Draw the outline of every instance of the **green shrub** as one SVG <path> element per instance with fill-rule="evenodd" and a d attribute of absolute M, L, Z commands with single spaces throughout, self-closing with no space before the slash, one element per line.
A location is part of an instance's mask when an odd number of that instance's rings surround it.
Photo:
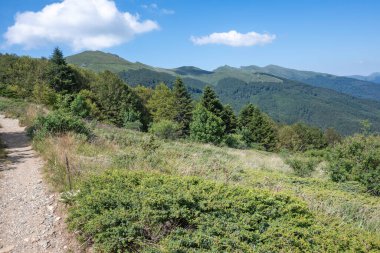
<path fill-rule="evenodd" d="M 149 130 L 150 132 L 160 138 L 167 139 L 177 139 L 181 134 L 181 127 L 178 123 L 168 120 L 162 120 L 158 122 L 154 122 L 151 126 Z"/>
<path fill-rule="evenodd" d="M 371 194 L 380 196 L 380 136 L 369 136 L 357 135 L 345 139 L 342 143 L 335 146 L 332 150 L 329 159 L 329 171 L 332 180 L 337 182 L 350 181 L 357 181 L 363 184 Z"/>
<path fill-rule="evenodd" d="M 83 183 L 77 195 L 73 196 L 72 205 L 69 209 L 68 223 L 71 230 L 78 231 L 81 240 L 94 243 L 95 250 L 101 252 L 313 252 L 364 251 L 380 249 L 378 242 L 364 239 L 360 234 L 347 234 L 343 229 L 337 234 L 334 226 L 326 227 L 319 225 L 315 217 L 307 210 L 306 206 L 287 196 L 211 182 L 196 178 L 183 178 L 144 172 L 111 171 L 101 175 L 93 176 Z"/>
<path fill-rule="evenodd" d="M 309 177 L 315 171 L 316 167 L 319 163 L 319 161 L 318 160 L 314 158 L 310 158 L 293 156 L 286 159 L 286 163 L 293 169 L 295 174 L 298 176 L 303 177 Z"/>
<path fill-rule="evenodd" d="M 84 118 L 89 116 L 91 113 L 91 109 L 86 100 L 82 95 L 77 95 L 73 100 L 70 105 L 70 110 L 73 114 L 74 115 Z"/>
<path fill-rule="evenodd" d="M 54 111 L 45 116 L 38 116 L 31 127 L 28 129 L 28 133 L 32 136 L 41 138 L 49 134 L 55 135 L 56 134 L 61 134 L 67 132 L 73 132 L 89 136 L 91 131 L 87 128 L 85 124 L 81 119 L 71 115 L 71 114 L 59 111 Z"/>
<path fill-rule="evenodd" d="M 224 143 L 229 147 L 238 149 L 242 149 L 247 148 L 247 145 L 243 139 L 243 136 L 240 134 L 229 134 L 225 136 Z"/>

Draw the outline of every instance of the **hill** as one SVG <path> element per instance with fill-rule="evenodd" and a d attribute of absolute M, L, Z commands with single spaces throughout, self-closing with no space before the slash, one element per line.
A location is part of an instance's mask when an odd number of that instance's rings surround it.
<path fill-rule="evenodd" d="M 196 99 L 207 84 L 213 85 L 222 102 L 231 104 L 237 113 L 248 101 L 258 105 L 267 113 L 280 123 L 292 123 L 300 121 L 323 128 L 332 127 L 347 135 L 360 130 L 360 122 L 368 118 L 373 124 L 375 130 L 380 132 L 380 102 L 367 100 L 348 95 L 359 90 L 362 97 L 374 96 L 378 91 L 380 99 L 380 86 L 375 84 L 350 78 L 340 77 L 313 72 L 293 70 L 271 65 L 263 68 L 255 66 L 236 68 L 228 66 L 223 66 L 212 71 L 208 71 L 189 66 L 172 69 L 157 68 L 139 63 L 132 63 L 115 55 L 96 51 L 87 51 L 67 58 L 67 62 L 97 71 L 110 70 L 119 74 L 128 84 L 135 86 L 139 84 L 149 87 L 153 87 L 161 81 L 171 86 L 177 75 L 182 77 L 185 83 Z M 308 85 L 303 82 L 313 83 L 315 85 Z M 367 91 L 368 95 L 362 95 Z"/>
<path fill-rule="evenodd" d="M 350 76 L 348 77 L 353 78 L 360 80 L 367 81 L 375 83 L 380 84 L 380 72 L 375 72 L 377 73 L 373 73 L 367 76 L 356 75 Z"/>
<path fill-rule="evenodd" d="M 265 67 L 250 66 L 242 67 L 240 69 L 247 72 L 258 72 L 271 74 L 277 76 L 295 81 L 297 81 L 317 87 L 327 88 L 343 93 L 360 98 L 375 100 L 380 101 L 380 87 L 377 83 L 369 82 L 371 80 L 360 80 L 348 77 L 344 77 L 328 74 L 309 71 L 303 71 L 286 68 L 274 65 L 269 65 Z"/>

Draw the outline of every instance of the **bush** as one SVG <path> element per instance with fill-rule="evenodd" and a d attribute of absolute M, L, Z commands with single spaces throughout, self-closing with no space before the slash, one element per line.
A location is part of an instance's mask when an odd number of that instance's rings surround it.
<path fill-rule="evenodd" d="M 332 180 L 337 182 L 350 181 L 357 181 L 363 184 L 371 194 L 380 196 L 380 136 L 369 136 L 358 135 L 344 139 L 342 143 L 335 146 L 329 158 L 329 171 Z"/>
<path fill-rule="evenodd" d="M 303 123 L 295 123 L 297 124 L 283 126 L 279 130 L 278 137 L 279 141 L 277 145 L 280 150 L 284 148 L 293 151 L 299 151 L 303 152 L 307 150 L 314 149 L 321 149 L 326 147 L 327 143 L 322 131 L 320 129 L 307 125 Z"/>
<path fill-rule="evenodd" d="M 336 252 L 340 251 L 361 252 L 380 249 L 379 245 L 357 233 L 350 234 L 342 229 L 337 234 L 335 224 L 330 227 L 319 226 L 316 219 L 307 209 L 305 205 L 287 196 L 211 182 L 196 178 L 182 178 L 144 172 L 111 171 L 101 175 L 93 176 L 82 184 L 77 195 L 73 196 L 68 218 L 69 228 L 78 232 L 81 240 L 94 243 L 95 250 L 101 252 Z"/>
<path fill-rule="evenodd" d="M 224 142 L 227 146 L 232 148 L 241 149 L 247 148 L 247 145 L 243 139 L 243 136 L 240 134 L 229 134 L 227 135 L 226 136 Z"/>
<path fill-rule="evenodd" d="M 45 116 L 38 116 L 32 125 L 28 130 L 29 134 L 34 137 L 38 136 L 39 137 L 43 137 L 49 134 L 55 135 L 56 134 L 61 134 L 67 132 L 73 132 L 86 135 L 86 136 L 90 136 L 90 131 L 85 124 L 81 119 L 64 112 L 58 111 L 54 111 Z"/>
<path fill-rule="evenodd" d="M 294 156 L 286 159 L 286 163 L 294 170 L 294 172 L 297 176 L 304 177 L 308 177 L 315 171 L 316 167 L 319 163 L 318 159 L 313 158 L 299 157 Z"/>
<path fill-rule="evenodd" d="M 84 118 L 89 116 L 91 112 L 91 109 L 86 100 L 82 95 L 77 95 L 71 103 L 70 106 L 70 110 L 74 116 L 75 115 Z"/>
<path fill-rule="evenodd" d="M 171 120 L 161 120 L 161 121 L 153 123 L 149 130 L 150 132 L 160 138 L 167 139 L 173 139 L 171 140 L 178 138 L 181 134 L 181 127 L 178 123 L 170 121 Z"/>

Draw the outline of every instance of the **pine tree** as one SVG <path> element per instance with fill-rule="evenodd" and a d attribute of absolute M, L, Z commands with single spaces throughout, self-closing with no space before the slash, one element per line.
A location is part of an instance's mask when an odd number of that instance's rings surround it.
<path fill-rule="evenodd" d="M 191 96 L 187 90 L 182 80 L 183 79 L 177 78 L 174 84 L 173 90 L 175 101 L 174 100 L 175 106 L 175 113 L 174 120 L 181 125 L 182 134 L 187 135 L 188 135 L 189 131 L 189 127 L 192 117 L 192 112 L 193 108 Z"/>
<path fill-rule="evenodd" d="M 226 129 L 225 128 L 226 133 L 233 133 L 236 131 L 237 125 L 237 118 L 231 106 L 227 104 L 226 107 L 225 105 L 221 114 L 221 117 L 225 125 Z"/>
<path fill-rule="evenodd" d="M 49 85 L 56 91 L 59 92 L 68 93 L 72 93 L 81 89 L 76 72 L 75 73 L 74 69 L 67 65 L 62 52 L 57 46 L 54 51 L 50 59 L 51 64 L 49 68 L 47 73 Z"/>
<path fill-rule="evenodd" d="M 239 118 L 239 126 L 242 133 L 243 137 L 247 144 L 259 144 L 267 150 L 273 150 L 276 144 L 277 140 L 277 135 L 274 122 L 267 115 L 263 113 L 256 107 L 251 104 L 246 105 L 240 113 Z"/>
<path fill-rule="evenodd" d="M 220 101 L 215 92 L 210 86 L 206 86 L 203 92 L 203 94 L 201 100 L 201 105 L 209 111 L 219 117 L 221 117 L 222 112 L 223 110 L 223 106 Z"/>
<path fill-rule="evenodd" d="M 222 119 L 218 117 L 214 114 L 209 111 L 201 105 L 197 105 L 197 106 L 193 113 L 193 120 L 190 125 L 190 138 L 196 141 L 207 143 L 211 143 L 218 144 L 223 140 L 225 127 Z"/>
<path fill-rule="evenodd" d="M 59 48 L 60 47 L 56 47 L 53 52 L 52 56 L 50 57 L 50 61 L 55 64 L 58 65 L 67 65 L 62 52 Z"/>
<path fill-rule="evenodd" d="M 153 122 L 158 122 L 161 120 L 167 120 L 174 121 L 174 116 L 175 118 L 176 112 L 175 99 L 173 91 L 169 88 L 163 83 L 159 83 L 155 88 L 151 97 L 147 102 L 147 106 L 153 118 Z"/>

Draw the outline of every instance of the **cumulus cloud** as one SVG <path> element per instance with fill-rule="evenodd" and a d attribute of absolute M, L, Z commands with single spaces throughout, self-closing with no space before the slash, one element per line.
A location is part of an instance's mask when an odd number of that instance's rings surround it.
<path fill-rule="evenodd" d="M 192 36 L 191 41 L 196 45 L 217 44 L 221 44 L 236 47 L 262 45 L 270 43 L 276 38 L 276 35 L 266 33 L 262 34 L 254 32 L 250 32 L 243 34 L 238 32 L 234 30 L 228 32 L 218 33 L 213 33 L 209 35 L 205 36 L 198 37 Z"/>
<path fill-rule="evenodd" d="M 48 43 L 62 44 L 63 43 L 69 45 L 73 50 L 77 51 L 85 49 L 95 50 L 115 46 L 129 41 L 137 35 L 159 29 L 159 25 L 155 22 L 151 20 L 147 20 L 141 21 L 139 16 L 124 12 L 119 11 L 113 1 L 109 0 L 65 0 L 59 3 L 55 3 L 45 6 L 41 11 L 35 12 L 30 11 L 16 14 L 14 26 L 9 27 L 4 35 L 7 45 L 21 45 L 27 49 L 40 47 Z"/>

